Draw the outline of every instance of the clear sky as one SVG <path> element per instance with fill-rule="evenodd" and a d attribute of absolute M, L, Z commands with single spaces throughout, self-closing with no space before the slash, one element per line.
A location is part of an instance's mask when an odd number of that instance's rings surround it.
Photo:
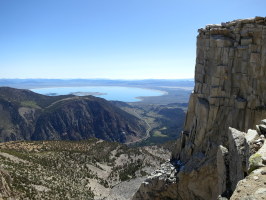
<path fill-rule="evenodd" d="M 165 78 L 169 79 L 194 78 L 194 73 L 197 29 L 203 27 L 207 24 L 219 23 L 241 18 L 247 18 L 266 15 L 266 0 L 225 0 L 221 1 L 209 0 L 106 0 L 0 0 L 0 78 L 94 78 L 127 79 Z"/>

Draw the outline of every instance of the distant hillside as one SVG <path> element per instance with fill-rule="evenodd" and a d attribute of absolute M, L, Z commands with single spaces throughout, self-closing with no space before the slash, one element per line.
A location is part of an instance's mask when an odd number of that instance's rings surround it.
<path fill-rule="evenodd" d="M 136 117 L 122 110 L 104 99 L 91 96 L 82 97 L 78 97 L 70 95 L 64 96 L 45 96 L 26 90 L 15 89 L 6 87 L 0 87 L 0 141 L 23 140 L 79 140 L 94 137 L 111 141 L 126 142 L 133 141 L 145 136 L 146 132 L 145 123 Z"/>

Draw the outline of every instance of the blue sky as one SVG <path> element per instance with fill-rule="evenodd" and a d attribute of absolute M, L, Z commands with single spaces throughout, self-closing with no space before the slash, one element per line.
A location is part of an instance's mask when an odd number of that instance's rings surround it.
<path fill-rule="evenodd" d="M 156 78 L 167 79 L 194 78 L 194 73 L 197 29 L 203 27 L 207 24 L 219 23 L 241 18 L 247 18 L 266 15 L 266 0 L 226 0 L 222 1 L 198 0 L 189 0 L 185 1 L 175 0 L 0 0 L 0 78 L 98 78 L 121 79 L 139 79 Z"/>

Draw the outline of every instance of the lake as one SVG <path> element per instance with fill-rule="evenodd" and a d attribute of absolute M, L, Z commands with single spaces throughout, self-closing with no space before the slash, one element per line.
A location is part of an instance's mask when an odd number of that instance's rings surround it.
<path fill-rule="evenodd" d="M 61 87 L 41 88 L 31 89 L 31 91 L 41 94 L 50 96 L 63 95 L 73 94 L 79 96 L 91 95 L 104 98 L 107 100 L 114 100 L 128 102 L 134 102 L 139 101 L 141 100 L 136 97 L 156 96 L 160 96 L 165 94 L 165 92 L 164 91 L 148 89 L 131 87 L 106 86 L 88 86 L 84 87 Z"/>

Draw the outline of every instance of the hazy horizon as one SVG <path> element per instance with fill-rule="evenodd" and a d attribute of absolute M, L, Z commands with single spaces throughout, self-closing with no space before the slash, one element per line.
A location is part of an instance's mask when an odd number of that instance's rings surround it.
<path fill-rule="evenodd" d="M 177 79 L 171 78 L 164 78 L 166 79 L 160 78 L 155 78 L 137 79 L 127 79 L 119 78 L 121 79 L 107 78 L 0 78 L 0 80 L 103 80 L 120 81 L 140 81 L 155 80 L 156 81 L 161 80 L 172 81 L 179 80 L 177 81 L 188 80 L 194 80 L 194 78 L 175 78 Z"/>
<path fill-rule="evenodd" d="M 208 24 L 214 24 L 238 19 L 265 15 L 266 2 L 262 0 L 242 0 L 215 2 L 210 0 L 202 1 L 181 1 L 171 0 L 167 1 L 155 0 L 114 0 L 110 1 L 104 0 L 95 1 L 81 0 L 77 1 L 71 0 L 44 1 L 26 0 L 0 1 L 0 23 L 1 27 L 0 36 L 0 78 L 13 79 L 17 78 L 24 79 L 101 79 L 124 80 L 167 79 L 192 79 L 194 75 L 194 69 L 196 54 L 196 42 L 197 30 Z"/>
<path fill-rule="evenodd" d="M 194 87 L 194 79 L 141 79 L 143 80 L 137 79 L 80 79 L 37 79 L 31 78 L 33 79 L 0 79 L 0 87 L 8 87 L 24 89 L 45 88 L 50 88 L 73 87 L 78 88 L 90 86 L 105 86 L 103 87 L 112 86 L 128 87 L 149 88 L 160 88 L 160 89 L 164 88 L 164 90 L 167 88 L 181 88 L 185 89 L 190 87 L 190 89 Z"/>

